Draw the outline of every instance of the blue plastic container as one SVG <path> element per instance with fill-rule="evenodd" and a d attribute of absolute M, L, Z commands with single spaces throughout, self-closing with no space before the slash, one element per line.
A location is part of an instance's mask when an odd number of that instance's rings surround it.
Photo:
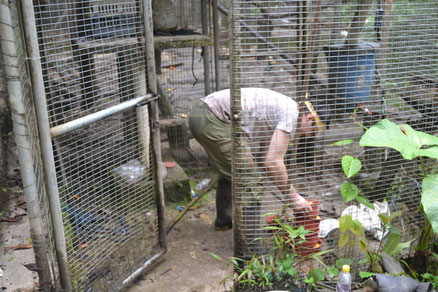
<path fill-rule="evenodd" d="M 336 98 L 336 103 L 338 107 L 344 107 L 348 109 L 356 108 L 357 104 L 363 103 L 369 100 L 370 96 L 373 74 L 375 66 L 375 61 L 379 45 L 375 43 L 363 42 L 354 47 L 348 47 L 343 44 L 338 44 L 327 46 L 324 50 L 328 61 L 329 79 L 329 85 Z"/>

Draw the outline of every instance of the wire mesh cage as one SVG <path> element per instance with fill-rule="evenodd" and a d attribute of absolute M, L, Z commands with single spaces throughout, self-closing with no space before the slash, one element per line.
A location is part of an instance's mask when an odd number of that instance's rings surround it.
<path fill-rule="evenodd" d="M 25 129 L 19 135 L 31 141 L 31 145 L 20 144 L 32 157 L 32 167 L 22 175 L 34 181 L 42 214 L 32 214 L 33 220 L 43 220 L 44 238 L 34 237 L 35 252 L 39 259 L 40 279 L 47 290 L 53 285 L 75 291 L 94 290 L 98 291 L 119 289 L 127 284 L 165 251 L 165 244 L 161 208 L 162 203 L 157 175 L 157 158 L 153 126 L 156 99 L 147 90 L 147 70 L 146 53 L 143 3 L 136 1 L 104 2 L 44 1 L 31 3 L 23 1 L 19 15 L 13 3 L 12 16 L 16 20 L 14 38 L 20 51 L 18 67 L 22 86 L 21 97 L 17 91 L 17 99 L 26 105 L 26 113 L 15 113 L 26 118 L 25 122 L 14 124 Z M 27 17 L 22 28 L 17 24 L 22 14 Z M 25 60 L 34 62 L 27 66 Z M 25 46 L 20 40 L 26 39 Z"/>
<path fill-rule="evenodd" d="M 388 233 L 382 233 L 382 226 L 377 214 L 401 211 L 402 215 L 392 223 L 403 232 L 402 241 L 414 239 L 419 233 L 423 216 L 417 212 L 421 199 L 419 161 L 406 161 L 394 150 L 382 148 L 360 147 L 358 143 L 366 128 L 385 118 L 398 123 L 408 123 L 416 129 L 432 134 L 436 133 L 435 109 L 438 50 L 436 46 L 438 5 L 433 1 L 325 1 L 232 1 L 232 17 L 231 76 L 234 148 L 233 163 L 235 222 L 235 254 L 248 259 L 255 252 L 266 253 L 270 248 L 261 241 L 251 239 L 263 237 L 268 239 L 273 236 L 263 228 L 269 225 L 265 213 L 286 214 L 298 222 L 305 220 L 284 206 L 290 203 L 289 191 L 279 192 L 273 185 L 279 186 L 282 179 L 264 171 L 268 164 L 277 161 L 266 161 L 270 143 L 282 141 L 272 135 L 276 124 L 271 125 L 270 131 L 256 125 L 260 118 L 260 112 L 246 117 L 249 98 L 279 109 L 285 106 L 277 102 L 274 93 L 258 91 L 258 100 L 246 88 L 260 88 L 271 89 L 301 103 L 299 116 L 283 110 L 286 119 L 297 124 L 290 133 L 290 143 L 284 159 L 288 174 L 287 188 L 291 185 L 308 200 L 316 201 L 319 208 L 320 224 L 319 239 L 312 247 L 316 250 L 336 248 L 335 257 L 346 257 L 356 260 L 363 258 L 364 254 L 355 243 L 337 249 L 340 235 L 339 218 L 346 213 L 363 223 L 369 251 L 376 251 L 384 245 L 388 238 Z M 347 180 L 340 165 L 344 154 L 359 158 L 363 164 L 361 172 L 347 181 L 359 186 L 360 194 L 374 204 L 375 210 L 371 211 L 355 201 L 344 202 L 340 189 Z M 303 133 L 303 116 L 310 112 L 303 103 L 310 100 L 326 126 L 310 138 Z M 261 157 L 261 163 L 252 163 L 245 153 Z M 435 162 L 431 160 L 426 163 L 428 168 L 434 170 Z M 249 122 L 254 124 L 250 131 L 246 127 Z M 336 141 L 350 141 L 336 145 Z"/>

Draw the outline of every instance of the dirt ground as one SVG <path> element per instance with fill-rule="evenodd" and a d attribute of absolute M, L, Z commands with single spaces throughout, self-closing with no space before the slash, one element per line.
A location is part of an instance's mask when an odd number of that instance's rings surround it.
<path fill-rule="evenodd" d="M 233 255 L 233 235 L 232 230 L 216 231 L 214 227 L 214 222 L 216 213 L 215 206 L 215 189 L 213 188 L 196 204 L 181 219 L 168 234 L 167 239 L 168 249 L 156 265 L 126 289 L 130 292 L 142 291 L 171 292 L 216 292 L 229 291 L 233 285 L 231 281 L 221 284 L 222 280 L 233 272 L 232 266 L 214 258 L 211 254 L 215 254 L 226 260 Z M 184 151 L 170 153 L 166 143 L 163 143 L 163 157 L 170 155 L 177 160 L 180 166 L 184 167 L 191 180 L 196 182 L 206 178 L 212 178 L 215 174 L 213 167 L 207 164 L 207 155 L 200 145 L 192 139 L 190 143 L 190 154 Z M 166 227 L 179 213 L 177 204 L 166 204 Z"/>
<path fill-rule="evenodd" d="M 184 291 L 197 292 L 205 292 L 209 291 L 216 292 L 229 291 L 231 284 L 229 280 L 225 286 L 220 283 L 224 278 L 232 272 L 232 266 L 219 261 L 212 257 L 211 252 L 223 258 L 227 258 L 233 255 L 232 230 L 220 231 L 215 231 L 214 226 L 215 213 L 214 200 L 214 192 L 209 194 L 205 195 L 206 199 L 200 204 L 199 208 L 189 211 L 177 225 L 172 229 L 167 238 L 168 244 L 168 248 L 167 253 L 163 255 L 161 259 L 149 272 L 142 276 L 126 290 L 130 292 L 145 291 L 168 292 L 180 292 Z M 171 208 L 167 208 L 166 217 L 169 219 L 177 214 L 177 210 Z"/>

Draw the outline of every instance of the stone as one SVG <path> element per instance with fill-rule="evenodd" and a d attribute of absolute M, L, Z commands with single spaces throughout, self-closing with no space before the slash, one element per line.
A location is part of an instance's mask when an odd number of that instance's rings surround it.
<path fill-rule="evenodd" d="M 163 185 L 164 191 L 165 202 L 180 202 L 187 201 L 191 200 L 191 193 L 190 180 L 187 175 L 178 163 L 177 163 L 170 157 L 163 157 L 163 162 L 174 162 L 175 166 L 170 168 L 166 168 L 167 174 L 163 181 Z"/>
<path fill-rule="evenodd" d="M 397 275 L 405 272 L 400 262 L 399 262 L 395 259 L 384 252 L 383 251 L 381 255 L 382 259 L 382 265 L 385 271 L 389 274 L 393 275 Z"/>

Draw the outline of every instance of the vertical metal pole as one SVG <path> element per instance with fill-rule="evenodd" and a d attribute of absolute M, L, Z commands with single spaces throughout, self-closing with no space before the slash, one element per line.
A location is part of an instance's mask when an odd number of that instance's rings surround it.
<path fill-rule="evenodd" d="M 27 54 L 30 59 L 29 65 L 32 82 L 32 88 L 34 99 L 42 156 L 43 164 L 45 175 L 46 188 L 49 199 L 50 210 L 55 241 L 55 245 L 61 284 L 64 291 L 72 291 L 71 276 L 67 258 L 65 237 L 64 234 L 62 217 L 56 174 L 52 143 L 50 133 L 45 90 L 37 38 L 37 32 L 35 24 L 33 5 L 32 1 L 28 0 L 21 0 L 21 5 L 23 9 L 23 14 L 24 32 L 27 45 Z"/>
<path fill-rule="evenodd" d="M 220 62 L 220 39 L 219 20 L 218 13 L 217 0 L 212 0 L 213 19 L 213 23 L 214 45 L 214 51 L 215 73 L 215 90 L 218 91 L 221 89 Z"/>
<path fill-rule="evenodd" d="M 245 234 L 241 227 L 244 221 L 243 214 L 243 207 L 240 198 L 242 194 L 236 193 L 236 189 L 242 190 L 243 188 L 241 180 L 239 176 L 238 170 L 235 169 L 236 162 L 241 161 L 237 154 L 242 153 L 241 132 L 241 80 L 240 69 L 239 64 L 240 57 L 239 53 L 242 52 L 242 49 L 239 37 L 240 33 L 240 21 L 234 18 L 234 11 L 235 1 L 232 1 L 229 16 L 229 23 L 232 34 L 230 41 L 230 60 L 231 92 L 230 96 L 232 131 L 232 187 L 232 201 L 234 213 L 233 215 L 234 253 L 234 257 L 241 257 L 246 253 L 243 249 L 245 246 Z"/>
<path fill-rule="evenodd" d="M 207 45 L 206 47 L 203 47 L 203 57 L 204 73 L 205 95 L 207 95 L 211 93 L 210 67 L 210 49 Z M 202 27 L 202 34 L 205 35 L 209 36 L 208 21 L 208 7 L 206 1 L 208 0 L 199 0 L 201 1 L 201 5 Z"/>
<path fill-rule="evenodd" d="M 32 145 L 29 135 L 26 119 L 26 109 L 20 79 L 17 45 L 14 38 L 14 31 L 12 24 L 11 10 L 9 6 L 8 0 L 1 0 L 0 5 L 0 37 L 6 76 L 7 76 L 7 85 L 12 116 L 15 138 L 18 148 L 18 153 L 23 183 L 23 188 L 27 206 L 27 210 L 29 218 L 30 229 L 41 288 L 44 291 L 50 291 L 52 287 L 52 283 L 49 260 L 47 254 L 44 227 L 38 197 L 38 191 L 36 185 L 36 179 L 33 166 Z"/>
<path fill-rule="evenodd" d="M 155 189 L 157 196 L 157 207 L 159 231 L 159 238 L 161 247 L 167 249 L 166 231 L 164 219 L 164 200 L 163 179 L 161 175 L 161 146 L 160 137 L 159 118 L 158 101 L 153 101 L 150 105 L 152 123 L 152 135 L 153 151 L 152 151 L 154 158 L 153 160 L 155 172 Z M 153 30 L 152 9 L 151 0 L 143 0 L 144 10 L 145 32 L 145 47 L 147 67 L 147 75 L 149 88 L 154 94 L 158 94 L 157 85 L 155 62 L 154 45 Z"/>

